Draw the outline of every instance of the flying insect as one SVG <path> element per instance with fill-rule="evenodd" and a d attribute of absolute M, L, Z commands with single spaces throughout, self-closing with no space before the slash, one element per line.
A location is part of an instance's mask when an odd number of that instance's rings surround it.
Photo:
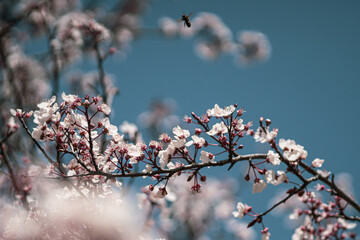
<path fill-rule="evenodd" d="M 186 25 L 189 29 L 191 26 L 190 18 L 193 13 L 188 14 L 190 15 L 183 14 L 180 20 L 178 21 L 184 21 L 184 28 Z"/>

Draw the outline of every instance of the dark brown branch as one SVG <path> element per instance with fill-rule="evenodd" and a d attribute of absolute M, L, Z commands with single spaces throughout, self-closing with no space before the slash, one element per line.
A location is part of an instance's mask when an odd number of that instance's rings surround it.
<path fill-rule="evenodd" d="M 161 174 L 170 174 L 172 175 L 178 172 L 193 169 L 201 169 L 206 167 L 210 167 L 223 166 L 234 162 L 243 161 L 247 161 L 251 159 L 266 159 L 267 154 L 251 154 L 247 155 L 240 155 L 236 157 L 231 160 L 228 159 L 215 162 L 199 163 L 195 163 L 187 165 L 184 165 L 177 168 L 169 169 L 161 169 L 156 171 L 148 172 L 150 173 L 142 172 L 132 172 L 119 174 L 107 173 L 100 171 L 93 171 L 86 174 L 82 174 L 70 176 L 64 176 L 69 178 L 72 177 L 81 177 L 95 175 L 100 175 L 105 176 L 110 179 L 110 178 L 123 177 L 129 177 L 131 178 L 136 177 L 149 176 L 153 176 Z"/>
<path fill-rule="evenodd" d="M 342 198 L 359 212 L 360 212 L 360 205 L 357 203 L 349 196 L 343 191 L 339 188 L 337 186 L 334 181 L 330 181 L 328 178 L 324 177 L 317 173 L 313 168 L 309 166 L 305 163 L 301 161 L 300 160 L 299 165 L 304 168 L 304 170 L 308 172 L 314 176 L 317 176 L 319 180 L 326 184 L 327 185 L 332 189 L 334 190 L 336 195 Z"/>
<path fill-rule="evenodd" d="M 307 165 L 307 164 L 300 160 L 298 163 L 303 169 L 311 174 L 319 180 L 327 185 L 336 192 L 336 195 L 342 198 L 347 202 L 359 212 L 360 212 L 360 205 L 357 203 L 350 197 L 340 189 L 338 188 L 334 182 L 329 180 L 329 179 L 322 176 L 315 171 L 312 167 Z M 283 162 L 291 169 L 293 168 L 290 163 L 282 154 L 277 147 L 276 145 L 275 148 L 274 148 L 279 155 L 282 161 Z M 307 181 L 301 174 L 301 173 L 295 170 L 294 171 L 290 171 L 295 175 L 304 183 L 308 182 Z"/>
<path fill-rule="evenodd" d="M 87 131 L 89 138 L 88 140 L 90 149 L 89 150 L 91 156 L 91 160 L 96 171 L 97 172 L 99 172 L 99 169 L 97 165 L 95 156 L 94 151 L 93 142 L 92 138 L 91 120 L 88 115 L 88 110 L 86 107 L 85 114 L 86 112 L 86 117 L 88 126 Z"/>
<path fill-rule="evenodd" d="M 264 216 L 280 205 L 284 203 L 293 196 L 305 189 L 310 183 L 315 181 L 318 180 L 318 177 L 316 176 L 306 180 L 300 187 L 288 194 L 288 196 L 283 199 L 275 204 L 270 208 L 264 212 L 258 215 L 257 218 L 260 218 Z"/>

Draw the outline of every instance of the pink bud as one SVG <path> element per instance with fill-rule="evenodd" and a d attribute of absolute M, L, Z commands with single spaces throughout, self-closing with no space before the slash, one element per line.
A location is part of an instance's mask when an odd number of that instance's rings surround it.
<path fill-rule="evenodd" d="M 207 177 L 205 176 L 201 176 L 200 179 L 201 182 L 206 182 Z"/>
<path fill-rule="evenodd" d="M 109 50 L 109 54 L 113 54 L 118 50 L 114 47 L 110 47 Z"/>
<path fill-rule="evenodd" d="M 195 131 L 195 135 L 200 135 L 202 131 L 200 128 L 196 128 Z"/>

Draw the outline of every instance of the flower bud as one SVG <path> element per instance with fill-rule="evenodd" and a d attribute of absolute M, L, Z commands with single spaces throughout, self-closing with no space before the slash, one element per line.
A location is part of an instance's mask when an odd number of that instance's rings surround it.
<path fill-rule="evenodd" d="M 109 50 L 109 54 L 111 54 L 111 55 L 115 53 L 116 52 L 116 48 L 114 47 L 110 47 Z"/>
<path fill-rule="evenodd" d="M 187 178 L 187 182 L 190 182 L 192 179 L 194 175 L 192 174 Z"/>
<path fill-rule="evenodd" d="M 249 223 L 247 227 L 248 228 L 252 227 L 257 221 L 257 219 L 255 219 Z"/>
<path fill-rule="evenodd" d="M 198 136 L 201 134 L 202 130 L 200 128 L 196 128 L 195 131 L 195 135 L 199 135 Z"/>
<path fill-rule="evenodd" d="M 160 187 L 157 193 L 157 195 L 159 198 L 163 198 L 168 194 L 165 187 L 162 188 Z"/>
<path fill-rule="evenodd" d="M 205 176 L 201 176 L 200 179 L 201 182 L 206 182 L 207 177 Z"/>

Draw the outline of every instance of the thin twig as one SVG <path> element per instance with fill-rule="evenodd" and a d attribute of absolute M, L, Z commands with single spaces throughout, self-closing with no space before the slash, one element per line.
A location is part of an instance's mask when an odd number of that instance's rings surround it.
<path fill-rule="evenodd" d="M 43 154 L 46 158 L 51 164 L 54 164 L 55 162 L 45 151 L 40 145 L 36 139 L 32 137 L 32 135 L 25 122 L 23 118 L 21 117 L 18 119 L 21 121 L 22 125 L 26 131 L 26 132 L 35 144 Z"/>

